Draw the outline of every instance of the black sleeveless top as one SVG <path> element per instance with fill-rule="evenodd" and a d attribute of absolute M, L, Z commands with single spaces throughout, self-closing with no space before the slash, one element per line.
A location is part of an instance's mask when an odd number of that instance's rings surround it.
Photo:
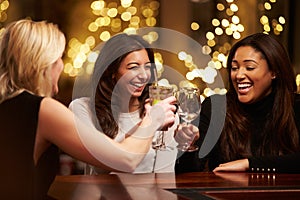
<path fill-rule="evenodd" d="M 56 175 L 58 169 L 59 159 L 58 149 L 56 146 L 52 145 L 41 155 L 36 166 L 34 164 L 33 156 L 36 133 L 38 122 L 38 116 L 42 97 L 33 95 L 27 92 L 24 92 L 15 97 L 5 101 L 0 104 L 0 154 L 1 162 L 0 167 L 1 179 L 0 194 L 2 199 L 48 199 L 47 194 L 49 188 Z"/>

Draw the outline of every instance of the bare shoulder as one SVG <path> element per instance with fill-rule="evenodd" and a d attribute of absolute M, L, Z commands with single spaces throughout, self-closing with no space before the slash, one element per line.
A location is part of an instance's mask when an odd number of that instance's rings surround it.
<path fill-rule="evenodd" d="M 56 118 L 60 118 L 65 117 L 68 115 L 72 115 L 72 112 L 64 105 L 58 101 L 52 98 L 46 97 L 42 100 L 40 108 L 40 117 L 49 117 L 53 116 Z"/>
<path fill-rule="evenodd" d="M 67 107 L 58 101 L 54 99 L 49 97 L 45 97 L 45 99 L 44 97 L 41 103 L 41 108 L 43 109 L 47 109 L 45 110 L 50 109 L 56 108 L 59 109 L 66 109 Z"/>

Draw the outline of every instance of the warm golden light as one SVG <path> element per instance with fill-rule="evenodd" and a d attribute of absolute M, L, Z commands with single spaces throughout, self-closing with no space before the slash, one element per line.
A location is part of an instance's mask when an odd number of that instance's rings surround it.
<path fill-rule="evenodd" d="M 92 2 L 91 6 L 92 10 L 100 10 L 104 8 L 105 4 L 106 3 L 102 0 L 98 0 L 100 1 L 96 1 Z"/>
<path fill-rule="evenodd" d="M 132 6 L 128 8 L 127 7 L 126 11 L 131 13 L 131 15 L 135 15 L 137 12 L 137 8 Z"/>
<path fill-rule="evenodd" d="M 190 72 L 189 71 L 186 75 L 187 80 L 193 80 L 194 78 L 193 74 Z"/>
<path fill-rule="evenodd" d="M 235 13 L 229 8 L 226 9 L 226 14 L 229 16 L 231 16 Z"/>
<path fill-rule="evenodd" d="M 266 2 L 264 4 L 264 8 L 267 10 L 271 10 L 272 7 L 270 3 Z"/>
<path fill-rule="evenodd" d="M 156 25 L 156 18 L 152 17 L 150 17 L 146 19 L 146 23 L 148 27 L 149 26 L 152 27 Z"/>
<path fill-rule="evenodd" d="M 1 2 L 0 5 L 0 22 L 5 22 L 7 19 L 7 15 L 6 11 L 9 7 L 9 1 L 5 0 Z M 4 29 L 0 27 L 1 28 L 0 31 L 1 33 L 3 30 Z"/>
<path fill-rule="evenodd" d="M 240 20 L 238 16 L 234 15 L 233 17 L 232 15 L 232 22 L 235 24 L 239 24 Z"/>
<path fill-rule="evenodd" d="M 211 49 L 208 45 L 204 45 L 202 48 L 202 53 L 206 55 L 209 55 L 210 54 L 212 50 Z"/>
<path fill-rule="evenodd" d="M 182 51 L 178 53 L 178 59 L 183 61 L 184 60 L 185 60 L 187 56 L 186 52 Z"/>
<path fill-rule="evenodd" d="M 131 13 L 129 12 L 123 12 L 121 15 L 121 19 L 124 21 L 129 21 L 131 18 Z"/>
<path fill-rule="evenodd" d="M 101 33 L 99 37 L 102 41 L 107 41 L 110 37 L 111 36 L 109 32 L 107 31 L 105 31 Z"/>
<path fill-rule="evenodd" d="M 238 32 L 234 32 L 233 34 L 233 38 L 238 40 L 239 39 L 241 38 L 241 34 Z"/>
<path fill-rule="evenodd" d="M 212 25 L 215 26 L 219 26 L 220 25 L 220 21 L 219 20 L 214 18 L 212 21 Z"/>
<path fill-rule="evenodd" d="M 90 5 L 92 13 L 98 17 L 89 23 L 87 28 L 91 33 L 96 35 L 88 35 L 85 40 L 85 43 L 81 43 L 75 38 L 71 38 L 68 44 L 67 55 L 68 56 L 67 60 L 69 60 L 66 64 L 68 70 L 63 71 L 71 76 L 76 76 L 80 73 L 91 73 L 92 69 L 92 64 L 90 59 L 91 55 L 95 55 L 96 54 L 91 54 L 92 50 L 91 49 L 95 46 L 97 42 L 106 41 L 115 33 L 122 32 L 122 31 L 129 34 L 136 34 L 136 29 L 137 29 L 143 26 L 156 26 L 156 21 L 155 16 L 157 15 L 159 6 L 159 2 L 154 0 L 148 3 L 143 4 L 138 7 L 133 4 L 135 2 L 132 0 L 122 0 L 118 3 L 119 2 L 111 2 L 100 0 L 95 0 Z M 158 36 L 154 34 L 147 35 L 150 43 L 156 40 Z M 87 60 L 89 61 L 85 66 L 86 68 L 84 72 L 84 70 L 80 70 L 83 66 L 83 62 Z M 144 13 L 147 17 L 143 16 Z"/>
<path fill-rule="evenodd" d="M 221 70 L 222 66 L 221 62 L 217 61 L 215 63 L 215 68 L 219 70 L 220 68 Z"/>
<path fill-rule="evenodd" d="M 126 8 L 131 6 L 133 0 L 121 0 L 121 5 Z"/>
<path fill-rule="evenodd" d="M 218 56 L 218 60 L 222 62 L 226 60 L 227 59 L 225 55 L 222 53 L 221 52 Z"/>
<path fill-rule="evenodd" d="M 216 35 L 222 35 L 223 33 L 223 29 L 219 27 L 218 26 L 215 30 Z"/>
<path fill-rule="evenodd" d="M 147 8 L 143 10 L 142 13 L 144 17 L 148 18 L 153 16 L 153 10 L 149 9 L 151 8 Z"/>
<path fill-rule="evenodd" d="M 299 88 L 300 85 L 300 74 L 297 74 L 296 79 L 296 83 Z"/>
<path fill-rule="evenodd" d="M 107 15 L 112 18 L 117 16 L 118 12 L 119 11 L 115 8 L 112 8 L 108 10 Z"/>
<path fill-rule="evenodd" d="M 192 30 L 198 30 L 200 27 L 198 23 L 196 22 L 192 22 L 191 27 Z"/>
<path fill-rule="evenodd" d="M 93 22 L 89 25 L 88 30 L 92 32 L 96 32 L 98 28 L 97 24 L 94 22 Z"/>
<path fill-rule="evenodd" d="M 233 4 L 230 5 L 230 9 L 234 12 L 237 12 L 238 10 L 238 6 L 237 5 L 233 3 Z"/>
<path fill-rule="evenodd" d="M 160 3 L 157 1 L 151 1 L 149 4 L 149 8 L 153 10 L 158 10 L 160 6 Z"/>
<path fill-rule="evenodd" d="M 238 24 L 237 26 L 237 30 L 240 32 L 243 32 L 245 29 L 243 25 L 242 24 Z"/>
<path fill-rule="evenodd" d="M 1 11 L 4 11 L 8 9 L 9 5 L 9 1 L 5 0 L 1 3 L 0 7 Z"/>
<path fill-rule="evenodd" d="M 260 23 L 263 24 L 263 25 L 268 23 L 269 21 L 267 16 L 263 15 L 260 19 Z"/>
<path fill-rule="evenodd" d="M 225 7 L 222 3 L 218 3 L 217 5 L 217 9 L 220 11 L 222 11 L 226 8 Z"/>
<path fill-rule="evenodd" d="M 285 24 L 285 18 L 282 16 L 281 15 L 278 19 L 279 23 L 284 24 Z"/>
<path fill-rule="evenodd" d="M 221 23 L 223 27 L 228 27 L 230 23 L 229 22 L 227 19 L 222 19 Z"/>
<path fill-rule="evenodd" d="M 212 47 L 216 45 L 216 44 L 215 40 L 208 40 L 207 42 L 208 46 Z"/>
<path fill-rule="evenodd" d="M 283 30 L 283 28 L 281 24 L 277 24 L 275 28 L 278 32 L 282 32 Z"/>
<path fill-rule="evenodd" d="M 226 27 L 225 32 L 227 35 L 232 35 L 233 33 L 232 29 L 231 28 L 227 28 Z"/>
<path fill-rule="evenodd" d="M 212 32 L 208 32 L 206 33 L 206 37 L 209 41 L 210 40 L 214 39 L 215 36 L 214 35 Z"/>

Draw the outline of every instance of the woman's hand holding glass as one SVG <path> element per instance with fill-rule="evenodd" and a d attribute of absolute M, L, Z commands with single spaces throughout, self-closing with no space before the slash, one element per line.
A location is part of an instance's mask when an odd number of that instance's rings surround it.
<path fill-rule="evenodd" d="M 165 99 L 168 98 L 172 97 L 175 101 L 173 102 L 175 105 L 176 101 L 176 100 L 174 96 L 173 95 L 173 89 L 172 87 L 155 85 L 151 85 L 149 88 L 149 95 L 151 104 L 154 105 L 158 104 Z M 164 140 L 164 135 L 165 131 L 171 126 L 163 126 L 160 130 L 152 145 L 153 149 L 162 150 L 168 150 Z M 175 117 L 174 113 L 175 111 L 174 109 L 173 116 Z M 173 106 L 176 108 L 174 104 Z"/>
<path fill-rule="evenodd" d="M 198 128 L 192 124 L 182 123 L 183 124 L 179 124 L 175 132 L 175 136 L 174 137 L 176 141 L 178 144 L 177 148 L 184 150 L 184 151 L 188 150 L 188 147 L 194 143 L 200 136 L 200 134 Z"/>
<path fill-rule="evenodd" d="M 176 94 L 178 106 L 178 113 L 182 120 L 186 122 L 188 125 L 195 119 L 199 116 L 201 109 L 201 105 L 200 92 L 198 88 L 194 88 L 184 87 L 185 88 L 180 88 L 178 92 Z M 193 142 L 189 144 L 189 142 L 186 143 L 186 145 L 181 145 L 177 147 L 183 151 L 188 151 L 190 152 L 198 150 L 198 146 L 194 145 L 193 144 L 195 140 L 193 140 Z"/>
<path fill-rule="evenodd" d="M 164 99 L 156 103 L 155 105 L 151 106 L 151 101 L 148 99 L 145 105 L 146 113 L 146 115 L 150 117 L 151 121 L 151 126 L 153 123 L 152 120 L 154 120 L 158 123 L 154 123 L 154 124 L 158 124 L 157 130 L 160 130 L 166 127 L 170 127 L 174 124 L 175 120 L 175 115 L 174 113 L 176 110 L 177 109 L 175 105 L 176 99 L 174 96 L 170 96 L 170 97 Z"/>

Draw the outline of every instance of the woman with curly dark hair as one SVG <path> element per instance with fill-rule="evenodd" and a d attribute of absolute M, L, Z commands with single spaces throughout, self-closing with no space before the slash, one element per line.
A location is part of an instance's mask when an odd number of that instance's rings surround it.
<path fill-rule="evenodd" d="M 229 75 L 229 89 L 226 97 L 227 97 L 225 121 L 222 133 L 217 144 L 212 152 L 208 155 L 209 165 L 209 169 L 217 171 L 243 171 L 247 170 L 256 171 L 289 172 L 300 172 L 299 161 L 295 162 L 291 166 L 291 160 L 300 160 L 298 155 L 299 149 L 300 111 L 300 95 L 296 93 L 297 89 L 296 85 L 294 72 L 287 53 L 282 44 L 269 35 L 262 33 L 258 33 L 249 36 L 236 43 L 232 48 L 229 54 L 227 62 L 227 68 Z M 210 123 L 201 121 L 199 127 L 200 133 L 204 133 L 202 125 Z M 202 115 L 204 120 L 210 115 L 203 112 L 208 109 L 203 109 Z M 211 106 L 209 97 L 202 107 L 206 105 Z M 240 160 L 222 165 L 221 163 L 233 161 Z"/>

